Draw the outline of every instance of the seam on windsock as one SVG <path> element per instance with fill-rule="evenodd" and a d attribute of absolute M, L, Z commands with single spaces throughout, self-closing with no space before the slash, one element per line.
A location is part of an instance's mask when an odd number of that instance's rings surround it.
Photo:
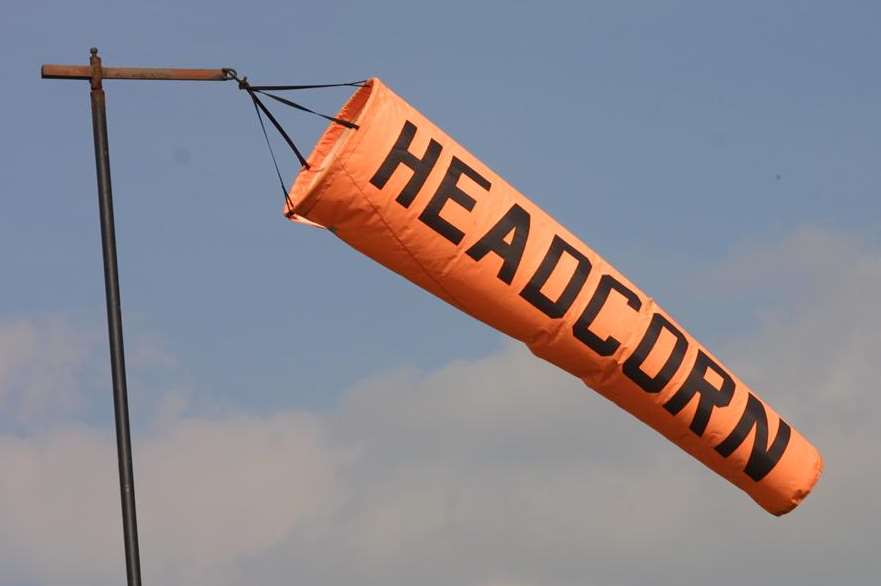
<path fill-rule="evenodd" d="M 374 204 L 354 178 L 346 167 L 345 161 L 342 157 L 337 159 L 341 170 L 349 179 L 351 183 L 369 205 L 394 239 L 414 263 L 437 288 L 441 291 L 458 307 L 465 311 L 465 306 L 440 283 L 418 259 L 398 236 L 388 223 L 378 207 Z"/>

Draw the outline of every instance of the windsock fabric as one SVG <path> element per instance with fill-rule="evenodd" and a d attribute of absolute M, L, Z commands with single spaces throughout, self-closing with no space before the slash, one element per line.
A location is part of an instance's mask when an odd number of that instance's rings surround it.
<path fill-rule="evenodd" d="M 357 123 L 358 130 L 331 123 L 292 186 L 285 214 L 292 220 L 323 225 L 356 249 L 466 313 L 525 343 L 533 353 L 570 373 L 653 428 L 745 492 L 769 512 L 779 516 L 795 508 L 811 490 L 822 471 L 822 458 L 816 449 L 658 305 L 605 260 L 382 83 L 372 78 L 349 99 L 337 117 Z"/>

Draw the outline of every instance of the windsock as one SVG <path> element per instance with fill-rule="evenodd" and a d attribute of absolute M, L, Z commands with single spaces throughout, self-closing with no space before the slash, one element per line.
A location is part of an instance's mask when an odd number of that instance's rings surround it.
<path fill-rule="evenodd" d="M 467 314 L 526 344 L 533 353 L 566 371 L 647 424 L 738 487 L 770 513 L 781 516 L 796 507 L 812 489 L 822 471 L 822 458 L 813 445 L 642 291 L 604 259 L 376 78 L 354 92 L 337 117 L 357 124 L 355 129 L 332 123 L 319 140 L 289 192 L 286 215 L 290 220 L 323 225 L 351 246 Z"/>

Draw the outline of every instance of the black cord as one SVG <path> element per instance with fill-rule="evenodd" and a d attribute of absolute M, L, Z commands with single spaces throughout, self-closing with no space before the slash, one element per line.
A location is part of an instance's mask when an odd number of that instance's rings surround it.
<path fill-rule="evenodd" d="M 255 109 L 266 143 L 269 150 L 284 198 L 288 206 L 290 212 L 294 211 L 293 204 L 290 199 L 281 174 L 278 163 L 267 132 L 256 98 L 254 102 Z"/>
<path fill-rule="evenodd" d="M 311 167 L 310 166 L 301 152 L 296 146 L 293 141 L 272 113 L 268 109 L 252 90 L 248 89 L 247 91 L 257 107 L 262 111 L 285 140 L 299 161 L 301 165 L 307 169 Z"/>
<path fill-rule="evenodd" d="M 283 195 L 291 214 L 293 209 L 293 204 L 290 199 L 281 174 L 277 159 L 271 144 L 263 117 L 264 114 L 283 138 L 294 154 L 303 168 L 310 169 L 309 163 L 279 122 L 257 95 L 258 93 L 290 107 L 313 114 L 350 129 L 359 129 L 358 125 L 352 122 L 317 112 L 283 97 L 274 95 L 265 90 L 272 90 L 281 91 L 350 86 L 355 87 L 363 87 L 367 80 L 346 83 L 306 85 L 270 86 L 253 86 L 248 83 L 247 77 L 239 78 L 237 73 L 233 68 L 225 70 L 228 79 L 237 81 L 239 89 L 247 92 L 253 103 L 264 138 L 270 153 Z"/>
<path fill-rule="evenodd" d="M 361 80 L 352 82 L 331 84 L 298 85 L 284 85 L 262 86 L 251 86 L 256 91 L 277 91 L 298 90 L 335 87 L 362 87 L 366 84 L 368 80 Z"/>
<path fill-rule="evenodd" d="M 357 124 L 349 121 L 319 113 L 299 104 L 285 98 L 251 87 L 250 90 L 254 92 L 259 93 L 288 106 L 313 114 L 330 121 L 341 125 L 347 128 L 355 129 L 359 128 Z"/>

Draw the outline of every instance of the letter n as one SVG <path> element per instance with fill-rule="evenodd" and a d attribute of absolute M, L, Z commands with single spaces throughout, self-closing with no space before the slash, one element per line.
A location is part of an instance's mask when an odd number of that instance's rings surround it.
<path fill-rule="evenodd" d="M 731 455 L 745 440 L 752 429 L 755 428 L 755 436 L 750 456 L 744 470 L 747 475 L 755 481 L 759 481 L 767 475 L 780 460 L 788 444 L 791 433 L 790 427 L 781 417 L 774 442 L 768 448 L 768 424 L 767 417 L 763 404 L 753 394 L 749 393 L 746 407 L 739 421 L 729 436 L 715 447 L 716 451 L 724 457 Z"/>

